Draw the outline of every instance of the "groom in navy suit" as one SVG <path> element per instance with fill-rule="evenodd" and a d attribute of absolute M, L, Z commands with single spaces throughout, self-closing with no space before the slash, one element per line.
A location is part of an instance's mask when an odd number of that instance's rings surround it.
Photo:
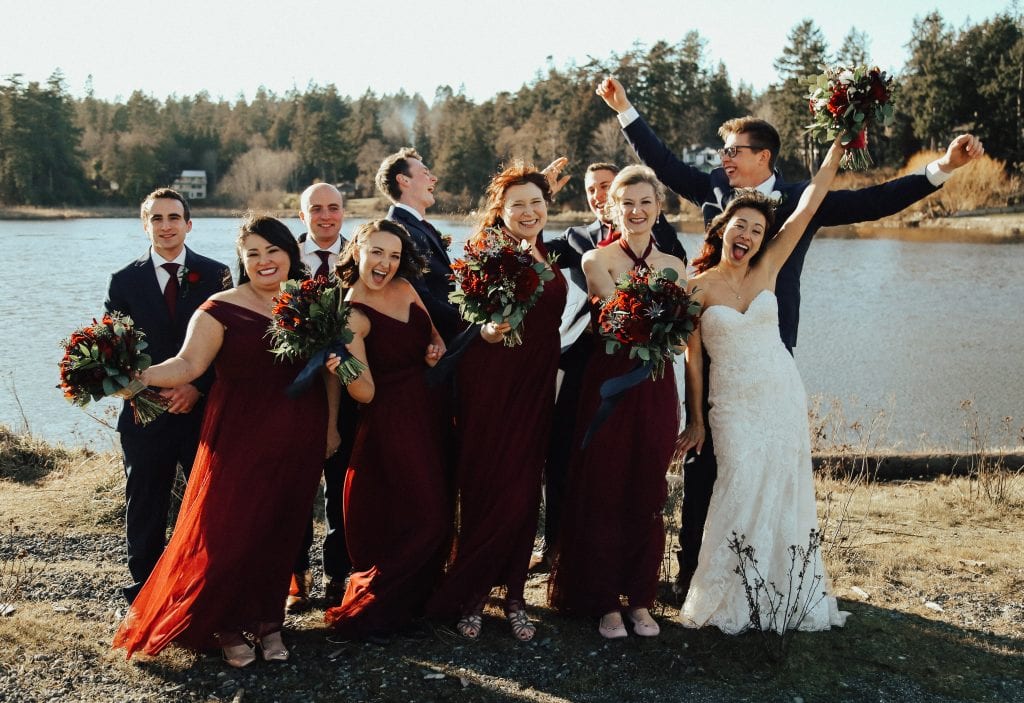
<path fill-rule="evenodd" d="M 437 229 L 425 219 L 426 212 L 435 202 L 433 192 L 437 181 L 414 148 L 406 147 L 384 159 L 376 175 L 376 187 L 392 204 L 386 218 L 402 225 L 409 233 L 427 262 L 427 270 L 420 279 L 411 282 L 420 296 L 437 330 L 447 344 L 464 326 L 456 306 L 449 302 L 448 294 L 454 291 L 448 246 Z"/>
<path fill-rule="evenodd" d="M 795 207 L 808 182 L 786 183 L 774 166 L 781 146 L 778 133 L 768 122 L 751 117 L 732 119 L 720 126 L 722 166 L 707 174 L 682 162 L 663 143 L 630 103 L 621 83 L 608 77 L 597 87 L 597 93 L 617 114 L 625 136 L 643 163 L 652 168 L 665 185 L 700 208 L 706 225 L 720 212 L 738 188 L 753 188 L 779 200 L 774 224 L 765 237 L 773 236 Z M 796 344 L 800 301 L 799 280 L 809 243 L 819 228 L 880 219 L 893 214 L 936 191 L 956 169 L 984 153 L 980 141 L 969 134 L 955 137 L 944 154 L 920 172 L 860 190 L 838 190 L 829 192 L 788 260 L 777 275 L 776 288 L 781 339 L 791 353 Z M 713 441 L 709 427 L 702 452 L 690 456 L 684 467 L 684 494 L 679 558 L 680 572 L 673 590 L 684 599 L 698 559 L 706 515 L 717 470 Z M 707 359 L 705 355 L 704 405 L 708 411 Z"/>
<path fill-rule="evenodd" d="M 185 246 L 185 239 L 192 226 L 189 205 L 179 193 L 166 187 L 149 194 L 141 205 L 141 219 L 151 244 L 148 253 L 111 275 L 105 306 L 106 311 L 127 314 L 145 335 L 154 365 L 176 355 L 181 347 L 191 315 L 211 295 L 232 286 L 229 267 L 198 254 Z M 138 425 L 126 400 L 117 425 L 122 448 L 126 482 L 126 526 L 128 565 L 133 583 L 121 590 L 131 604 L 164 549 L 171 491 L 179 463 L 187 476 L 195 458 L 204 406 L 203 398 L 213 382 L 212 368 L 194 382 L 159 392 L 170 402 L 168 410 L 146 426 Z"/>

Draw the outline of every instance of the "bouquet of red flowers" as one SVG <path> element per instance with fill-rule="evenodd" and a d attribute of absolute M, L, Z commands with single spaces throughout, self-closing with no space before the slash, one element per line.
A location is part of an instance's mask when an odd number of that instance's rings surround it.
<path fill-rule="evenodd" d="M 527 313 L 541 296 L 545 282 L 555 278 L 550 266 L 555 260 L 550 256 L 546 264 L 535 260 L 531 254 L 528 241 L 517 241 L 497 227 L 484 229 L 482 237 L 465 245 L 465 257 L 452 262 L 452 279 L 458 283 L 459 289 L 449 295 L 450 302 L 458 304 L 462 317 L 469 322 L 478 324 L 508 322 L 512 329 L 505 335 L 504 344 L 511 347 L 522 343 L 521 325 Z"/>
<path fill-rule="evenodd" d="M 815 121 L 806 128 L 815 136 L 825 142 L 834 140 L 837 135 L 842 135 L 841 142 L 847 149 L 840 163 L 845 168 L 853 170 L 863 170 L 872 164 L 867 149 L 866 129 L 873 124 L 884 127 L 893 124 L 894 112 L 890 101 L 894 90 L 893 79 L 877 67 L 858 66 L 854 67 L 837 66 L 833 68 L 827 68 L 824 73 L 810 79 L 811 92 L 808 96 L 810 110 Z"/>
<path fill-rule="evenodd" d="M 336 372 L 344 385 L 354 381 L 367 366 L 350 354 L 344 346 L 352 341 L 353 336 L 347 325 L 350 309 L 345 303 L 342 289 L 333 281 L 320 277 L 301 281 L 289 280 L 281 284 L 281 294 L 274 298 L 273 318 L 267 333 L 272 341 L 271 352 L 285 360 L 308 359 L 307 365 L 288 389 L 293 395 L 306 388 L 320 366 L 324 364 L 329 354 L 333 352 L 343 359 Z"/>
<path fill-rule="evenodd" d="M 146 425 L 166 410 L 170 403 L 156 391 L 149 389 L 133 376 L 151 366 L 151 357 L 143 352 L 147 346 L 144 333 L 135 327 L 131 318 L 117 313 L 103 315 L 102 320 L 74 331 L 61 343 L 65 353 L 59 364 L 61 381 L 58 386 L 70 402 L 83 407 L 91 401 L 114 395 L 129 398 L 136 423 Z"/>
<path fill-rule="evenodd" d="M 656 379 L 663 375 L 665 361 L 682 352 L 676 347 L 683 346 L 697 324 L 700 313 L 700 306 L 683 287 L 677 284 L 678 275 L 675 270 L 668 268 L 658 271 L 632 269 L 617 281 L 615 293 L 603 302 L 598 317 L 599 333 L 604 340 L 606 354 L 613 354 L 623 347 L 628 349 L 629 358 L 641 360 L 649 365 L 651 378 Z"/>

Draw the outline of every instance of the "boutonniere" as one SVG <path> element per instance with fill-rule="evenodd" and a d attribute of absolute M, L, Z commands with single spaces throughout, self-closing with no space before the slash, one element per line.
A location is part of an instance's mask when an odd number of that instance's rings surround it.
<path fill-rule="evenodd" d="M 453 242 L 453 236 L 449 234 L 439 234 L 440 240 L 442 244 L 446 251 L 450 251 L 451 246 Z"/>
<path fill-rule="evenodd" d="M 183 297 L 187 295 L 190 285 L 197 284 L 203 280 L 199 272 L 190 270 L 187 267 L 183 266 L 181 270 L 180 291 L 180 295 Z"/>
<path fill-rule="evenodd" d="M 768 195 L 768 199 L 773 202 L 776 207 L 780 205 L 784 202 L 785 198 L 784 194 L 778 190 L 774 190 Z"/>

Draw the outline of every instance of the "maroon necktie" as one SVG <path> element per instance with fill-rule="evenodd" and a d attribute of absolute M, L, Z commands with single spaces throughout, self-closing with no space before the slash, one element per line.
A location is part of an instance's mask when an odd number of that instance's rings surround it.
<path fill-rule="evenodd" d="M 325 277 L 323 278 L 329 278 L 329 257 L 331 252 L 323 250 L 319 250 L 315 252 L 321 260 L 321 262 L 313 278 Z"/>
<path fill-rule="evenodd" d="M 179 283 L 177 273 L 179 266 L 177 263 L 165 263 L 161 265 L 168 273 L 170 277 L 163 291 L 165 300 L 169 314 L 172 320 L 176 317 L 176 306 L 179 289 Z"/>

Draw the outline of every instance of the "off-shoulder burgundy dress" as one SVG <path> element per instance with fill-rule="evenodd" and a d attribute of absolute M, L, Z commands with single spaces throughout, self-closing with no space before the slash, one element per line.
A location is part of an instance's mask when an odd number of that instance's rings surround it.
<path fill-rule="evenodd" d="M 284 605 L 295 555 L 298 551 L 320 479 L 326 440 L 327 410 L 323 383 L 316 383 L 296 399 L 289 398 L 284 391 L 301 369 L 302 362 L 282 363 L 269 351 L 266 333 L 270 318 L 227 301 L 207 301 L 200 308 L 224 325 L 224 342 L 214 361 L 216 380 L 209 395 L 197 454 L 173 534 L 161 558 L 135 600 L 113 640 L 113 647 L 155 655 L 171 643 L 196 650 L 219 646 L 214 634 L 246 632 L 258 636 L 276 630 L 284 620 Z"/>

